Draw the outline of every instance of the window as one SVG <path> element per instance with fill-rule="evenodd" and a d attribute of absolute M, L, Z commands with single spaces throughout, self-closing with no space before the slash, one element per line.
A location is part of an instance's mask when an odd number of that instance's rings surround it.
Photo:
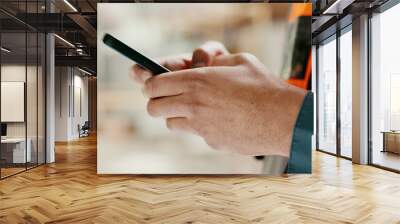
<path fill-rule="evenodd" d="M 351 29 L 340 36 L 340 154 L 345 157 L 352 158 L 352 34 Z"/>
<path fill-rule="evenodd" d="M 336 153 L 336 92 L 336 40 L 334 39 L 319 46 L 318 51 L 318 77 L 317 81 L 318 89 L 318 106 L 317 110 L 318 116 L 318 144 L 317 146 L 319 150 L 326 151 L 332 153 Z"/>
<path fill-rule="evenodd" d="M 371 152 L 371 161 L 373 164 L 397 170 L 400 170 L 400 76 L 400 64 L 398 59 L 398 55 L 400 51 L 400 33 L 396 28 L 400 19 L 400 5 L 397 5 L 379 14 L 374 15 L 371 19 L 371 48 L 371 79 L 370 118 L 371 122 L 370 129 L 372 145 Z"/>

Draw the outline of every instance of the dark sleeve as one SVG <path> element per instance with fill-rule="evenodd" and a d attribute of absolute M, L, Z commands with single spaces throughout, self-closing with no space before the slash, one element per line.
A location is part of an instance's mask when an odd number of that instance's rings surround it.
<path fill-rule="evenodd" d="M 291 149 L 290 157 L 288 162 L 287 169 L 287 173 L 311 173 L 312 159 L 311 139 L 313 132 L 313 92 L 308 92 L 305 97 L 302 106 L 298 115 L 293 133 Z"/>

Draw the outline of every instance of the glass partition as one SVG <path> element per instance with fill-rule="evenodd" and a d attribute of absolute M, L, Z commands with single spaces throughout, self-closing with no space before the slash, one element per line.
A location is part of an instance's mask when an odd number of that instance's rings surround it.
<path fill-rule="evenodd" d="M 26 117 L 26 80 L 27 68 L 26 63 L 27 59 L 26 36 L 26 32 L 4 33 L 1 34 L 1 45 L 2 49 L 1 64 L 1 120 L 2 128 L 1 151 L 1 172 L 2 178 L 26 170 L 26 162 L 30 162 L 31 151 L 27 150 L 27 145 L 26 136 L 27 132 Z"/>
<path fill-rule="evenodd" d="M 38 117 L 37 111 L 38 107 L 37 96 L 38 90 L 37 86 L 38 66 L 37 67 L 38 59 L 38 51 L 37 46 L 38 36 L 36 32 L 28 32 L 27 35 L 27 84 L 27 96 L 26 100 L 27 122 L 27 150 L 30 151 L 30 158 L 27 164 L 28 169 L 29 168 L 37 165 L 37 159 L 38 155 L 37 152 L 38 146 L 37 142 L 38 122 L 37 116 Z"/>
<path fill-rule="evenodd" d="M 1 12 L 0 13 L 0 19 L 6 19 L 11 25 L 4 23 L 0 23 L 0 44 L 1 48 L 0 67 L 1 94 L 0 101 L 1 140 L 0 149 L 0 178 L 4 178 L 36 166 L 45 163 L 45 62 L 46 55 L 45 48 L 45 35 L 39 31 Z M 28 12 L 31 13 L 38 13 L 43 11 L 43 7 L 44 1 L 31 1 L 26 5 L 27 1 L 1 2 L 0 6 L 12 6 L 20 13 Z"/>
<path fill-rule="evenodd" d="M 26 163 L 28 168 L 34 167 L 38 165 L 38 105 L 38 87 L 39 65 L 39 33 L 34 30 L 27 27 L 27 97 L 26 101 L 27 119 L 27 150 L 31 151 L 30 156 L 30 161 Z M 39 13 L 39 6 L 38 1 L 27 2 L 26 12 L 31 13 Z M 36 19 L 37 20 L 37 16 L 32 19 Z M 37 21 L 31 21 L 36 23 Z"/>

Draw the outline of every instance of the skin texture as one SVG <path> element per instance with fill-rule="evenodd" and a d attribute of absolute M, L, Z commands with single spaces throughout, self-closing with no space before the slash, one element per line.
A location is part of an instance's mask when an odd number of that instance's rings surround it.
<path fill-rule="evenodd" d="M 132 69 L 132 75 L 135 80 L 143 85 L 143 92 L 149 99 L 147 109 L 150 116 L 165 118 L 167 127 L 171 130 L 189 132 L 201 136 L 212 148 L 227 150 L 248 155 L 279 155 L 289 157 L 293 130 L 301 106 L 306 93 L 306 91 L 288 84 L 279 78 L 270 74 L 265 67 L 255 56 L 246 53 L 236 54 L 229 54 L 222 44 L 215 42 L 208 42 L 193 52 L 192 57 L 188 55 L 176 56 L 159 60 L 161 64 L 173 71 L 155 76 L 135 65 Z"/>

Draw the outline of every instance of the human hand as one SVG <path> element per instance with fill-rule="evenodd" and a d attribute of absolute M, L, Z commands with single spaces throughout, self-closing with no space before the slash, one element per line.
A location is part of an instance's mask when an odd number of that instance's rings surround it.
<path fill-rule="evenodd" d="M 178 55 L 162 58 L 157 60 L 161 65 L 167 68 L 172 71 L 175 71 L 192 68 L 209 66 L 211 65 L 214 57 L 220 55 L 225 55 L 229 54 L 224 45 L 218 42 L 214 41 L 209 41 L 194 50 L 192 54 L 184 54 Z M 131 73 L 132 78 L 137 82 L 143 85 L 145 81 L 153 75 L 150 71 L 147 70 L 136 64 L 132 66 Z"/>
<path fill-rule="evenodd" d="M 249 54 L 235 54 L 233 55 L 221 55 L 213 57 L 208 67 L 180 70 L 149 77 L 144 83 L 144 93 L 150 98 L 147 108 L 150 116 L 166 118 L 167 127 L 172 130 L 180 130 L 200 135 L 212 147 L 216 149 L 224 149 L 248 155 L 279 155 L 289 157 L 293 130 L 301 106 L 306 93 L 306 91 L 288 84 L 279 78 L 270 74 L 262 63 L 255 57 Z"/>

